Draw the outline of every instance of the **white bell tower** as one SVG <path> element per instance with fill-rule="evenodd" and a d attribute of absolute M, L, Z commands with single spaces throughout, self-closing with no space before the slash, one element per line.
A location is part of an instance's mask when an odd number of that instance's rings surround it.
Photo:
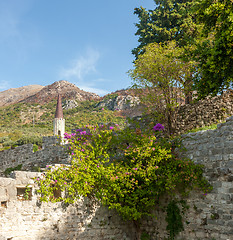
<path fill-rule="evenodd" d="M 61 142 L 63 142 L 64 138 L 65 128 L 65 119 L 63 117 L 62 103 L 61 99 L 61 95 L 59 93 L 58 96 L 56 109 L 55 118 L 53 124 L 54 135 L 57 136 L 59 136 L 61 138 Z"/>

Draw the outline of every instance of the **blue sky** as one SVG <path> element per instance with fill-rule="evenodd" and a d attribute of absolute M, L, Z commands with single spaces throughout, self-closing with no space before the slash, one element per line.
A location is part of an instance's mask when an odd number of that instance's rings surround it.
<path fill-rule="evenodd" d="M 139 21 L 133 13 L 135 7 L 143 6 L 148 9 L 153 9 L 155 5 L 153 0 L 120 0 L 116 1 L 108 0 L 87 0 L 83 1 L 75 0 L 0 0 L 0 91 L 4 90 L 33 84 L 37 84 L 45 86 L 59 80 L 66 80 L 77 85 L 81 89 L 103 95 L 130 86 L 131 81 L 126 72 L 133 67 L 133 56 L 130 51 L 139 44 L 135 35 L 136 30 L 135 23 Z"/>

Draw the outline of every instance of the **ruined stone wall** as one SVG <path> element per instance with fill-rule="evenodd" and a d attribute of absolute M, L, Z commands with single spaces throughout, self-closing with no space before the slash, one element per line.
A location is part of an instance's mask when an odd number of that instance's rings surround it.
<path fill-rule="evenodd" d="M 233 91 L 229 90 L 221 95 L 222 96 L 218 96 L 211 98 L 209 97 L 194 103 L 181 106 L 178 112 L 176 122 L 177 133 L 183 133 L 189 130 L 196 128 L 207 126 L 213 124 L 222 122 L 228 117 L 233 115 Z"/>
<path fill-rule="evenodd" d="M 28 144 L 17 147 L 14 149 L 5 150 L 0 152 L 0 175 L 4 176 L 2 172 L 8 168 L 12 168 L 16 167 L 20 164 L 22 164 L 22 170 L 36 170 L 40 167 L 44 167 L 48 164 L 61 163 L 65 163 L 69 162 L 69 158 L 64 147 L 59 145 L 56 137 L 50 136 L 52 137 L 43 137 L 43 144 L 42 149 L 36 152 L 33 152 L 33 144 Z"/>
<path fill-rule="evenodd" d="M 42 203 L 38 202 L 39 196 L 34 192 L 37 187 L 35 179 L 43 173 L 14 171 L 13 178 L 0 178 L 0 240 L 57 240 L 69 240 L 73 239 L 86 240 L 102 240 L 106 239 L 125 240 L 130 240 L 131 226 L 120 219 L 120 218 L 115 212 L 111 211 L 104 207 L 100 207 L 97 203 L 90 202 L 85 199 L 78 200 L 75 204 L 68 207 L 63 206 L 59 203 Z M 26 187 L 32 189 L 29 195 L 29 199 L 25 199 L 24 194 Z"/>
<path fill-rule="evenodd" d="M 113 240 L 133 240 L 133 230 L 131 225 L 122 221 L 115 212 L 108 211 L 106 208 L 83 201 L 78 201 L 77 204 L 64 209 L 58 204 L 47 203 L 40 205 L 38 201 L 38 196 L 32 193 L 31 200 L 22 200 L 22 190 L 17 190 L 17 188 L 22 188 L 29 184 L 28 187 L 36 188 L 32 179 L 35 173 L 16 172 L 13 178 L 0 178 L 0 240 L 41 239 L 57 239 L 102 240 L 106 239 Z M 177 239 L 184 240 L 195 240 L 199 239 L 204 240 L 229 240 L 233 239 L 233 117 L 229 117 L 225 123 L 219 124 L 217 129 L 188 134 L 183 136 L 184 138 L 183 143 L 187 150 L 182 155 L 190 158 L 195 162 L 205 165 L 205 175 L 213 186 L 212 192 L 206 195 L 201 192 L 192 192 L 190 196 L 187 200 L 190 208 L 185 215 L 184 224 L 184 230 Z M 159 209 L 155 209 L 157 218 L 146 218 L 142 224 L 143 231 L 149 233 L 152 240 L 161 240 L 167 237 L 165 217 L 165 213 Z M 165 205 L 167 200 L 163 199 Z"/>

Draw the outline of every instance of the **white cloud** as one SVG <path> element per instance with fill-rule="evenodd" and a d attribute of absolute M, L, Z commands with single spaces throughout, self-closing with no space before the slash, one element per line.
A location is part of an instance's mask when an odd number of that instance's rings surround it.
<path fill-rule="evenodd" d="M 60 78 L 65 79 L 72 79 L 80 80 L 82 81 L 86 75 L 97 72 L 96 67 L 97 61 L 98 61 L 100 56 L 99 52 L 93 49 L 89 48 L 85 54 L 86 55 L 80 56 L 78 58 L 73 60 L 70 67 L 66 68 L 63 68 L 60 72 Z"/>
<path fill-rule="evenodd" d="M 100 88 L 99 87 L 100 84 L 103 85 L 103 83 L 109 82 L 107 79 L 96 77 L 91 76 L 91 80 L 89 75 L 97 74 L 99 74 L 97 67 L 98 60 L 100 59 L 100 52 L 92 48 L 88 48 L 84 54 L 77 57 L 76 59 L 72 60 L 70 66 L 66 68 L 61 69 L 59 76 L 60 79 L 65 79 L 74 83 L 76 86 L 85 91 L 92 92 L 97 94 L 101 96 L 105 95 L 109 92 L 105 90 Z"/>
<path fill-rule="evenodd" d="M 6 90 L 10 88 L 10 83 L 7 81 L 4 80 L 0 81 L 0 91 L 2 91 Z"/>
<path fill-rule="evenodd" d="M 83 86 L 78 86 L 79 88 L 85 91 L 95 93 L 99 95 L 99 96 L 103 96 L 109 93 L 109 92 L 105 90 L 92 87 L 81 85 Z"/>

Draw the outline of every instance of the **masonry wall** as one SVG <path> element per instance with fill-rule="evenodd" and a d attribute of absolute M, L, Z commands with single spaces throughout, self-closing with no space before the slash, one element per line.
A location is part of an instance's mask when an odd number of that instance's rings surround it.
<path fill-rule="evenodd" d="M 58 204 L 49 203 L 40 205 L 38 201 L 38 196 L 33 193 L 31 200 L 26 200 L 18 199 L 17 194 L 17 187 L 22 187 L 28 184 L 34 189 L 36 186 L 32 178 L 41 173 L 16 172 L 12 178 L 0 178 L 0 199 L 1 203 L 0 212 L 0 240 L 15 239 L 72 239 L 87 240 L 92 239 L 99 240 L 110 239 L 121 240 L 125 239 L 129 240 L 133 240 L 134 233 L 131 225 L 122 221 L 115 212 L 109 211 L 105 208 L 80 200 L 77 204 L 64 209 Z M 183 141 L 184 145 L 188 150 L 181 155 L 191 158 L 195 162 L 205 165 L 205 175 L 213 186 L 213 191 L 205 196 L 203 192 L 193 192 L 187 200 L 191 208 L 186 213 L 184 221 L 185 229 L 177 239 L 198 240 L 196 239 L 221 240 L 233 239 L 233 133 L 233 117 L 229 117 L 225 123 L 219 124 L 217 129 L 194 133 L 190 133 L 183 136 Z M 143 230 L 150 234 L 152 240 L 157 240 L 167 237 L 165 217 L 164 212 L 158 209 L 154 209 L 157 218 L 146 218 L 142 223 Z M 168 200 L 164 199 L 164 205 Z"/>
<path fill-rule="evenodd" d="M 189 223 L 186 228 L 185 236 L 193 237 L 191 239 L 229 239 L 233 239 L 233 117 L 226 119 L 226 123 L 219 124 L 216 130 L 211 130 L 194 133 L 190 133 L 184 136 L 184 145 L 187 149 L 187 152 L 182 155 L 191 158 L 194 162 L 205 165 L 205 175 L 209 180 L 213 187 L 213 191 L 205 196 L 201 193 L 193 193 L 188 201 L 191 207 L 191 214 L 187 215 L 187 220 Z"/>
<path fill-rule="evenodd" d="M 33 152 L 33 144 L 28 144 L 17 147 L 15 149 L 11 149 L 3 151 L 0 151 L 0 175 L 4 176 L 2 172 L 8 168 L 12 167 L 16 167 L 20 164 L 22 164 L 22 170 L 30 170 L 34 171 L 38 169 L 38 167 L 44 167 L 48 164 L 61 163 L 65 163 L 69 162 L 69 158 L 64 147 L 59 145 L 56 137 L 50 136 L 52 137 L 43 137 L 43 144 L 42 149 L 36 152 Z"/>
<path fill-rule="evenodd" d="M 37 188 L 36 181 L 35 179 L 43 173 L 15 171 L 12 178 L 0 178 L 0 240 L 35 240 L 39 239 L 44 240 L 57 240 L 59 239 L 64 240 L 73 239 L 86 240 L 101 239 L 130 240 L 131 226 L 120 219 L 116 213 L 100 206 L 96 203 L 81 199 L 76 202 L 76 204 L 65 207 L 58 203 L 39 203 L 39 196 L 34 192 Z M 30 196 L 30 200 L 26 200 L 22 195 L 22 190 L 27 187 L 28 188 L 32 188 L 32 196 Z"/>
<path fill-rule="evenodd" d="M 233 115 L 233 90 L 229 90 L 218 96 L 212 97 L 208 97 L 202 100 L 200 100 L 191 104 L 186 104 L 181 106 L 177 114 L 176 125 L 177 133 L 183 133 L 188 131 L 192 129 L 206 126 L 222 122 L 229 116 Z"/>
<path fill-rule="evenodd" d="M 185 152 L 181 153 L 181 156 L 191 158 L 196 163 L 204 165 L 205 175 L 213 187 L 212 192 L 206 195 L 202 192 L 197 192 L 193 191 L 187 199 L 187 202 L 190 208 L 185 215 L 184 222 L 184 230 L 177 239 L 198 240 L 229 240 L 233 239 L 233 117 L 226 119 L 226 123 L 222 123 L 218 125 L 216 130 L 209 130 L 183 135 L 183 144 L 186 148 Z M 150 233 L 153 239 L 165 239 L 162 237 L 166 237 L 166 225 L 164 222 L 165 217 L 162 211 L 156 213 L 158 217 L 158 221 L 152 221 L 151 219 L 147 219 L 143 224 L 145 230 Z M 165 198 L 164 203 L 165 205 L 166 200 Z"/>

